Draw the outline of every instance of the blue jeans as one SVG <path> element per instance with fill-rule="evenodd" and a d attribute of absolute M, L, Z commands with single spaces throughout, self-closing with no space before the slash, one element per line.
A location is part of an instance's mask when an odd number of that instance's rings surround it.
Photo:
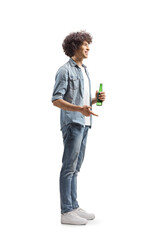
<path fill-rule="evenodd" d="M 85 126 L 85 127 L 75 123 L 72 123 L 67 125 L 62 128 L 63 141 L 64 145 L 64 151 L 62 161 L 62 166 L 60 174 L 60 191 L 61 209 L 61 213 L 65 213 L 73 210 L 79 207 L 77 199 L 77 179 L 78 171 L 79 173 L 84 158 L 86 145 L 87 138 L 89 126 Z"/>

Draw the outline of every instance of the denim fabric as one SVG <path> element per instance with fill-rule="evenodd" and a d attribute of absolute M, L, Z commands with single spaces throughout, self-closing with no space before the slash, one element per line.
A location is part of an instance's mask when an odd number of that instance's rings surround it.
<path fill-rule="evenodd" d="M 84 92 L 84 83 L 83 74 L 81 69 L 71 57 L 69 61 L 59 68 L 56 74 L 55 79 L 55 83 L 51 100 L 52 102 L 58 99 L 63 99 L 68 102 L 76 105 L 83 106 Z M 79 112 L 67 111 L 61 109 L 60 121 L 61 129 L 66 125 L 70 123 L 78 123 L 82 125 L 83 126 L 85 126 L 85 120 L 84 115 Z M 89 74 L 87 68 L 83 63 L 82 65 L 85 69 L 85 71 L 89 80 L 90 100 L 90 106 L 92 106 L 91 89 L 91 82 L 89 76 Z M 92 114 L 91 116 L 91 126 L 92 124 Z"/>
<path fill-rule="evenodd" d="M 60 189 L 61 209 L 61 213 L 65 213 L 73 210 L 74 209 L 78 208 L 79 206 L 77 199 L 77 179 L 78 171 L 79 173 L 84 158 L 86 145 L 87 138 L 89 126 L 84 126 L 77 124 L 73 123 L 68 125 L 67 125 L 62 128 L 63 141 L 64 145 L 64 151 L 62 161 L 62 166 L 60 174 Z"/>

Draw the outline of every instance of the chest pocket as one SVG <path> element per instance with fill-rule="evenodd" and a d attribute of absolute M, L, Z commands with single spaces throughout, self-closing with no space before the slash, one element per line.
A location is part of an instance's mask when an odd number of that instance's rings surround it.
<path fill-rule="evenodd" d="M 79 84 L 79 78 L 76 76 L 70 76 L 69 81 L 69 85 L 70 89 L 76 90 L 77 88 L 78 90 Z"/>

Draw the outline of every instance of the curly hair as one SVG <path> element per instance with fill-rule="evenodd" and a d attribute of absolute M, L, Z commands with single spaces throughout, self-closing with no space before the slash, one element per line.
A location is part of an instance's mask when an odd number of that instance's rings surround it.
<path fill-rule="evenodd" d="M 88 33 L 87 32 L 82 30 L 83 31 L 77 32 L 73 32 L 68 35 L 67 35 L 62 44 L 63 49 L 66 55 L 70 57 L 74 56 L 76 50 L 80 49 L 79 48 L 83 43 L 83 41 L 87 41 L 89 45 L 91 42 L 92 44 L 92 36 Z"/>

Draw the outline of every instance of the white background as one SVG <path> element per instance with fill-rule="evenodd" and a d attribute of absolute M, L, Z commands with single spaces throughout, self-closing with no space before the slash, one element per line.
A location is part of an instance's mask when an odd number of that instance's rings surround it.
<path fill-rule="evenodd" d="M 0 236 L 2 240 L 9 239 L 23 240 L 60 239 L 103 239 L 114 240 L 121 239 L 125 240 L 160 239 L 160 183 L 160 91 L 160 14 L 159 1 L 153 0 L 135 0 L 85 1 L 62 0 L 54 1 L 19 0 L 12 1 L 2 0 L 0 6 L 0 105 L 0 144 L 1 148 L 0 155 L 0 217 L 1 225 Z M 93 127 L 89 132 L 85 159 L 78 180 L 78 198 L 81 207 L 90 212 L 95 212 L 96 218 L 85 226 L 69 226 L 60 224 L 59 179 L 63 146 L 59 120 L 59 109 L 52 106 L 51 99 L 57 69 L 70 59 L 64 53 L 62 47 L 63 40 L 69 33 L 86 29 L 93 37 L 93 42 L 90 46 L 89 58 L 83 61 L 88 68 L 92 83 L 92 95 L 99 88 L 99 82 L 103 83 L 106 94 L 106 101 L 102 107 L 93 106 L 93 111 L 100 116 L 93 118 Z"/>

